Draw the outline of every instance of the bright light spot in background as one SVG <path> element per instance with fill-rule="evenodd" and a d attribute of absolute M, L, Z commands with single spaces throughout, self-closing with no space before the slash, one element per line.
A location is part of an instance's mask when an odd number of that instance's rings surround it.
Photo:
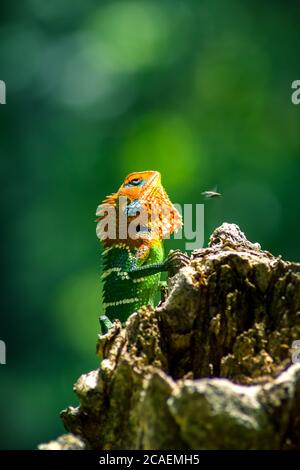
<path fill-rule="evenodd" d="M 98 318 L 102 312 L 101 293 L 100 274 L 100 269 L 99 272 L 92 271 L 82 272 L 65 281 L 59 289 L 53 307 L 53 320 L 55 324 L 55 329 L 62 342 L 69 343 L 69 347 L 78 350 L 79 354 L 84 353 L 94 358 L 96 347 L 97 335 L 99 332 L 99 325 Z"/>
<path fill-rule="evenodd" d="M 166 59 L 177 55 L 177 51 L 172 48 L 172 35 L 178 23 L 168 11 L 160 6 L 145 2 L 141 5 L 137 2 L 118 2 L 99 9 L 87 22 L 85 29 L 73 39 L 73 50 L 69 51 L 68 57 L 62 67 L 58 98 L 65 104 L 72 107 L 95 107 L 98 117 L 112 117 L 125 111 L 134 99 L 138 86 L 136 82 L 135 74 L 145 68 L 165 63 Z"/>
<path fill-rule="evenodd" d="M 50 41 L 39 32 L 38 28 L 26 30 L 21 23 L 16 30 L 4 31 L 5 42 L 0 40 L 0 54 L 8 64 L 7 73 L 10 77 L 10 90 L 18 90 L 29 85 L 36 79 L 34 89 L 37 94 L 50 94 L 54 100 L 65 106 L 101 119 L 111 119 L 127 111 L 139 91 L 138 74 L 154 67 L 167 66 L 182 53 L 186 45 L 185 37 L 173 48 L 175 38 L 180 34 L 184 36 L 189 10 L 180 4 L 175 9 L 165 4 L 131 1 L 120 1 L 94 8 L 91 14 L 84 14 L 80 30 L 66 34 Z M 63 19 L 67 9 L 56 0 L 53 4 L 45 1 L 31 0 L 32 7 L 35 15 L 43 21 Z M 30 60 L 26 62 L 21 60 L 23 50 L 30 50 Z M 77 1 L 71 8 L 77 10 L 82 3 Z"/>
<path fill-rule="evenodd" d="M 92 20 L 88 27 L 88 33 L 91 47 L 90 52 L 92 60 L 97 60 L 101 51 L 101 47 L 105 46 L 107 50 L 106 58 L 107 62 L 107 66 L 116 71 L 123 72 L 133 72 L 143 67 L 153 65 L 161 62 L 165 54 L 170 46 L 169 41 L 172 30 L 172 18 L 168 15 L 168 11 L 161 6 L 148 2 L 141 3 L 136 1 L 123 1 L 108 5 L 104 8 L 102 7 Z"/>
<path fill-rule="evenodd" d="M 60 90 L 59 97 L 60 101 L 69 106 L 74 108 L 95 107 L 99 116 L 110 117 L 119 114 L 127 108 L 135 94 L 126 77 L 119 77 L 107 69 L 105 63 L 106 51 L 104 48 L 100 53 L 100 46 L 98 46 L 99 57 L 96 63 L 88 61 L 84 51 L 80 50 L 70 56 L 66 61 L 62 75 L 62 80 L 60 84 Z"/>
<path fill-rule="evenodd" d="M 197 179 L 197 160 L 201 160 L 201 153 L 195 145 L 188 123 L 185 123 L 183 118 L 175 114 L 153 114 L 145 117 L 135 123 L 134 127 L 126 132 L 126 136 L 124 144 L 121 150 L 120 161 L 121 167 L 124 175 L 132 171 L 147 170 L 159 170 L 162 174 L 162 179 L 168 190 L 172 187 L 178 193 L 182 190 L 186 193 L 186 186 L 190 187 Z"/>

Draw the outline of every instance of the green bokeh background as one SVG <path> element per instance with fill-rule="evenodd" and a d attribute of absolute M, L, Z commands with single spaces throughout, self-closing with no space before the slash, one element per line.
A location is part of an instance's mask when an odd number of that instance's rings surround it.
<path fill-rule="evenodd" d="M 0 24 L 0 78 L 7 84 L 7 104 L 0 107 L 1 194 L 2 221 L 1 236 L 2 258 L 0 339 L 7 343 L 7 365 L 0 367 L 0 448 L 33 448 L 63 432 L 58 413 L 69 404 L 78 404 L 71 385 L 80 374 L 97 367 L 95 345 L 101 308 L 100 249 L 95 236 L 94 212 L 99 201 L 118 188 L 123 178 L 132 171 L 155 169 L 161 171 L 163 182 L 172 200 L 178 203 L 203 203 L 201 193 L 217 184 L 223 198 L 205 202 L 205 229 L 206 243 L 211 230 L 224 221 L 237 223 L 252 241 L 257 241 L 266 249 L 294 261 L 299 260 L 299 234 L 300 107 L 291 103 L 291 82 L 300 78 L 299 47 L 300 43 L 299 8 L 296 1 L 180 0 L 109 0 L 28 0 L 20 2 L 2 2 Z M 184 249 L 184 242 L 176 241 L 176 246 Z M 171 240 L 167 248 L 175 246 Z"/>

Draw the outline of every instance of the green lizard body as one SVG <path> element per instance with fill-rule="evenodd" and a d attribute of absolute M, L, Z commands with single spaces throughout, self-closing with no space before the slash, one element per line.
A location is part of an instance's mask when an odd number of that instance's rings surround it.
<path fill-rule="evenodd" d="M 150 249 L 146 259 L 139 259 L 136 248 L 131 248 L 124 244 L 118 244 L 107 249 L 103 253 L 103 272 L 102 277 L 104 284 L 103 295 L 105 314 L 109 319 L 118 318 L 121 322 L 125 322 L 129 315 L 145 305 L 149 304 L 154 306 L 155 297 L 159 288 L 160 280 L 160 272 L 163 270 L 162 263 L 164 259 L 162 242 L 159 242 Z M 150 268 L 148 272 L 140 268 Z"/>

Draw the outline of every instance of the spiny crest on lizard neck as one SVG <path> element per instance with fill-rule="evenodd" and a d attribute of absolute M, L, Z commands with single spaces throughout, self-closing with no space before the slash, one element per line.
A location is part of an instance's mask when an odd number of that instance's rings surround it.
<path fill-rule="evenodd" d="M 182 226 L 182 221 L 181 216 L 175 207 L 174 207 L 161 183 L 161 174 L 157 171 L 143 171 L 129 174 L 117 192 L 110 195 L 98 206 L 96 213 L 98 217 L 97 221 L 97 236 L 104 244 L 104 246 L 111 246 L 117 243 L 124 243 L 130 247 L 134 247 L 138 248 L 142 245 L 152 246 L 156 242 L 158 242 L 167 237 Z"/>

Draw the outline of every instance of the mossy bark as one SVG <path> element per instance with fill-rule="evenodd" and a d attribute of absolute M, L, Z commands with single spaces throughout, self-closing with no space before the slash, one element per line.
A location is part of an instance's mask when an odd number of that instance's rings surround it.
<path fill-rule="evenodd" d="M 65 427 L 72 434 L 63 438 L 64 448 L 68 448 L 65 442 L 75 434 L 84 448 L 105 449 L 265 449 L 300 448 L 300 364 L 292 365 L 292 342 L 300 339 L 300 264 L 284 261 L 261 249 L 259 245 L 249 242 L 237 226 L 232 224 L 224 224 L 212 234 L 209 246 L 192 254 L 190 264 L 169 280 L 169 295 L 157 309 L 144 308 L 130 317 L 123 329 L 117 320 L 107 335 L 99 339 L 97 350 L 102 359 L 98 369 L 80 377 L 74 387 L 80 402 L 78 408 L 70 407 L 61 413 Z M 52 448 L 60 444 L 56 441 L 41 448 Z"/>

